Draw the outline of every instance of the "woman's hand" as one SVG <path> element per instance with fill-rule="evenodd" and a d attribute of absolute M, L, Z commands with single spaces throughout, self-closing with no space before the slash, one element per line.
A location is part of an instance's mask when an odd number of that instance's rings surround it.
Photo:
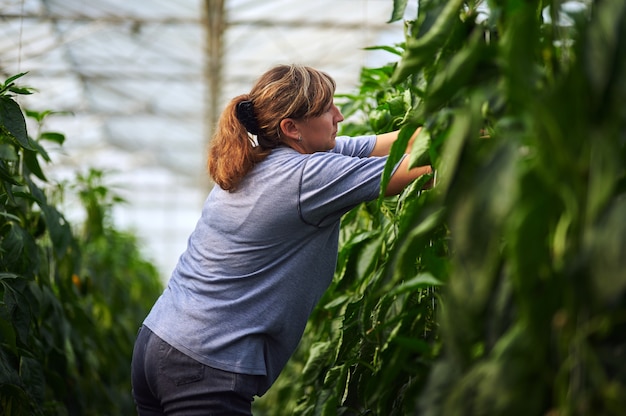
<path fill-rule="evenodd" d="M 409 169 L 409 158 L 405 157 L 401 162 L 394 173 L 391 177 L 387 186 L 385 194 L 387 196 L 397 195 L 410 183 L 421 176 L 432 173 L 432 167 L 428 165 L 416 167 Z M 371 156 L 385 156 L 389 154 L 391 147 L 398 137 L 399 131 L 391 132 L 377 135 L 376 139 L 376 143 L 372 151 Z M 409 141 L 405 153 L 409 155 L 415 139 L 421 130 L 420 126 L 412 136 Z M 426 189 L 432 187 L 432 181 L 429 181 L 425 186 Z"/>
<path fill-rule="evenodd" d="M 385 196 L 391 196 L 399 194 L 407 186 L 416 179 L 422 176 L 433 172 L 432 167 L 428 165 L 416 167 L 409 169 L 409 157 L 405 157 L 392 175 L 385 191 Z M 432 187 L 432 181 L 430 181 L 424 185 L 425 189 Z"/>

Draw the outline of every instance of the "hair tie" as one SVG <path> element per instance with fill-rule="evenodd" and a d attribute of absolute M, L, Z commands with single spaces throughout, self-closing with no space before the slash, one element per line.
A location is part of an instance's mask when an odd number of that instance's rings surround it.
<path fill-rule="evenodd" d="M 254 114 L 253 104 L 251 100 L 245 100 L 237 103 L 236 113 L 236 117 L 249 133 L 253 134 L 258 136 L 260 132 L 256 118 Z"/>

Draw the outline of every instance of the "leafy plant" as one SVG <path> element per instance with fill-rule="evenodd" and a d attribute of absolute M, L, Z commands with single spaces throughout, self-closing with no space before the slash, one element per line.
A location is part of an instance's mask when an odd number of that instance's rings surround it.
<path fill-rule="evenodd" d="M 416 20 L 407 23 L 406 43 L 385 49 L 403 56 L 397 64 L 363 71 L 361 88 L 343 110 L 353 116 L 345 133 L 380 132 L 400 126 L 402 130 L 388 165 L 395 165 L 415 128 L 424 128 L 410 157 L 415 165 L 430 161 L 437 170 L 435 189 L 419 195 L 413 187 L 395 199 L 361 206 L 344 218 L 337 279 L 313 316 L 297 355 L 262 410 L 293 409 L 294 414 L 551 415 L 618 415 L 626 406 L 626 263 L 626 206 L 626 113 L 621 101 L 626 95 L 626 4 L 620 0 L 585 2 L 573 11 L 558 0 L 494 0 L 489 2 L 456 0 L 420 0 Z M 407 1 L 395 0 L 393 17 L 403 16 Z"/>
<path fill-rule="evenodd" d="M 45 131 L 42 125 L 51 112 L 25 111 L 38 126 L 38 137 L 28 136 L 26 120 L 13 95 L 32 93 L 32 88 L 17 87 L 14 82 L 26 74 L 18 74 L 0 85 L 0 415 L 105 415 L 132 414 L 134 408 L 130 394 L 130 356 L 137 327 L 161 289 L 156 269 L 140 255 L 136 238 L 132 235 L 115 229 L 109 219 L 111 206 L 120 201 L 103 185 L 101 172 L 93 171 L 79 178 L 75 186 L 87 213 L 82 232 L 76 232 L 51 200 L 59 191 L 46 178 L 40 160 L 51 162 L 43 144 L 47 140 L 61 145 L 65 138 L 61 133 Z"/>
<path fill-rule="evenodd" d="M 448 276 L 448 234 L 440 204 L 435 203 L 426 192 L 419 191 L 430 178 L 426 177 L 417 181 L 399 197 L 385 198 L 360 206 L 343 217 L 336 277 L 311 318 L 300 347 L 276 385 L 255 405 L 259 414 L 276 414 L 277 409 L 288 414 L 321 414 L 328 415 L 372 412 L 376 414 L 406 414 L 413 406 L 412 399 L 423 387 L 432 360 L 439 354 L 440 344 L 435 316 L 439 306 L 439 288 Z M 361 75 L 361 87 L 356 94 L 337 97 L 343 101 L 342 110 L 347 120 L 342 127 L 342 133 L 351 135 L 381 133 L 397 129 L 406 124 L 414 104 L 415 86 L 408 82 L 392 85 L 393 64 L 378 68 L 363 68 Z M 431 157 L 428 149 L 415 157 L 420 162 Z M 381 47 L 397 55 L 402 53 L 398 47 Z M 405 252 L 397 250 L 398 244 L 406 244 Z M 394 151 L 397 158 L 404 150 L 396 147 Z"/>
<path fill-rule="evenodd" d="M 541 11 L 549 6 L 553 22 L 560 22 L 560 2 L 530 2 L 492 1 L 490 5 L 495 42 L 486 42 L 476 68 L 491 68 L 492 76 L 482 79 L 483 71 L 469 76 L 474 82 L 463 82 L 461 105 L 457 105 L 451 131 L 459 130 L 460 135 L 450 135 L 444 146 L 458 163 L 447 167 L 445 197 L 452 240 L 451 273 L 445 297 L 446 310 L 441 322 L 446 354 L 436 361 L 427 387 L 420 399 L 421 414 L 618 414 L 624 406 L 626 375 L 623 368 L 625 293 L 624 257 L 617 254 L 626 252 L 625 219 L 615 211 L 623 209 L 626 118 L 618 99 L 625 91 L 626 6 L 620 1 L 594 2 L 586 12 L 572 16 L 576 23 L 565 35 L 557 24 L 545 24 Z M 491 139 L 480 139 L 471 133 L 486 123 Z M 453 101 L 461 97 L 451 88 L 447 95 Z M 462 143 L 453 144 L 453 136 Z"/>

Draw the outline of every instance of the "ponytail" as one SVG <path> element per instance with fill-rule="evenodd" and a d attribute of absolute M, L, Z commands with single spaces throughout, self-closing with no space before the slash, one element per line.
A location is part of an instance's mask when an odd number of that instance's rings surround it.
<path fill-rule="evenodd" d="M 233 99 L 224 110 L 219 120 L 216 132 L 213 137 L 209 148 L 208 161 L 208 171 L 215 183 L 225 190 L 234 191 L 244 177 L 258 161 L 262 160 L 269 152 L 269 150 L 262 151 L 249 135 L 247 130 L 237 116 L 237 110 L 241 103 L 249 103 L 249 97 L 246 93 Z"/>

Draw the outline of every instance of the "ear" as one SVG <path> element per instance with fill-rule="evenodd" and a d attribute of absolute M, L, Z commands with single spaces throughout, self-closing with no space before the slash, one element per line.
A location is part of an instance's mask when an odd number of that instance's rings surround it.
<path fill-rule="evenodd" d="M 280 128 L 283 135 L 287 138 L 295 140 L 299 138 L 300 134 L 296 124 L 294 120 L 290 118 L 286 118 L 280 121 Z"/>

